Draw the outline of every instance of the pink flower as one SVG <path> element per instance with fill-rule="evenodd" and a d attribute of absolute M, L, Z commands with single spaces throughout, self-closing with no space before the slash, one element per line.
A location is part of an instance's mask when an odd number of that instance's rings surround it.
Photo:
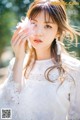
<path fill-rule="evenodd" d="M 21 23 L 20 21 L 16 27 L 17 28 L 21 27 L 21 28 L 20 32 L 24 31 L 29 37 L 30 35 L 34 34 L 34 24 L 31 24 L 31 22 L 28 18 L 27 16 L 24 20 L 23 19 Z"/>

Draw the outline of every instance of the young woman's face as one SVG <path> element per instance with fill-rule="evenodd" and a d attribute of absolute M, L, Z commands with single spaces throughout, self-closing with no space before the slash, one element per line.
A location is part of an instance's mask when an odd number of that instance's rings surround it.
<path fill-rule="evenodd" d="M 37 15 L 34 19 L 31 20 L 31 23 L 34 24 L 34 35 L 32 36 L 30 36 L 30 39 L 29 37 L 31 45 L 36 49 L 34 50 L 41 49 L 39 50 L 44 49 L 49 49 L 53 40 L 54 40 L 55 37 L 56 39 L 58 32 L 58 26 L 55 22 L 54 24 L 52 20 L 51 19 L 51 17 L 49 23 L 48 22 L 46 24 L 45 21 L 44 12 L 41 12 L 41 13 Z M 47 22 L 48 20 L 49 18 L 48 13 L 46 19 L 47 17 Z"/>

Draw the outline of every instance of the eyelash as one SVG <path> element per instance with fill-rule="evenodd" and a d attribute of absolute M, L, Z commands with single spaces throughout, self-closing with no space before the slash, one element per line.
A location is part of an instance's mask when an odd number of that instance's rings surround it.
<path fill-rule="evenodd" d="M 45 25 L 45 28 L 53 28 L 49 25 Z M 30 23 L 33 24 L 36 26 L 36 24 L 34 23 Z"/>
<path fill-rule="evenodd" d="M 35 25 L 37 24 L 34 23 L 30 23 Z"/>
<path fill-rule="evenodd" d="M 53 28 L 49 25 L 46 25 L 47 28 Z"/>

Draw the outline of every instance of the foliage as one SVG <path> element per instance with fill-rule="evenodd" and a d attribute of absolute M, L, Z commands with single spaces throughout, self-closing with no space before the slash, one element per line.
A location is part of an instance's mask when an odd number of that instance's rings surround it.
<path fill-rule="evenodd" d="M 31 1 L 25 0 L 20 1 L 22 0 L 0 0 L 0 56 L 6 46 L 10 45 L 11 35 L 12 37 L 13 32 L 15 29 L 15 27 L 17 23 L 21 18 L 21 16 L 25 16 L 28 8 L 29 4 Z"/>
<path fill-rule="evenodd" d="M 28 9 L 29 5 L 33 0 L 0 0 L 0 57 L 5 47 L 10 45 L 11 36 L 12 36 L 14 29 L 15 31 L 15 27 L 17 23 L 18 22 L 19 22 L 22 16 L 25 16 Z M 79 5 L 69 6 L 67 6 L 67 12 L 69 16 L 70 20 L 70 24 L 75 25 L 79 27 L 80 25 L 80 17 L 79 13 L 80 9 L 80 3 Z M 69 52 L 70 50 L 74 51 L 73 50 L 77 52 L 75 53 L 78 53 L 79 58 L 80 56 L 80 44 L 78 44 L 77 48 L 73 46 L 72 45 L 70 49 L 69 47 Z M 65 2 L 69 2 L 72 0 L 65 0 Z M 75 0 L 77 1 L 79 0 Z M 80 43 L 80 40 L 79 41 Z"/>

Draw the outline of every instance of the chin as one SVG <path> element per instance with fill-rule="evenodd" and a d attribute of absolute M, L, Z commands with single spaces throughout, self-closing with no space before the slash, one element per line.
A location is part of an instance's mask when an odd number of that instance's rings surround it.
<path fill-rule="evenodd" d="M 32 45 L 32 46 L 35 50 L 39 50 L 43 49 L 43 47 L 36 45 Z"/>

